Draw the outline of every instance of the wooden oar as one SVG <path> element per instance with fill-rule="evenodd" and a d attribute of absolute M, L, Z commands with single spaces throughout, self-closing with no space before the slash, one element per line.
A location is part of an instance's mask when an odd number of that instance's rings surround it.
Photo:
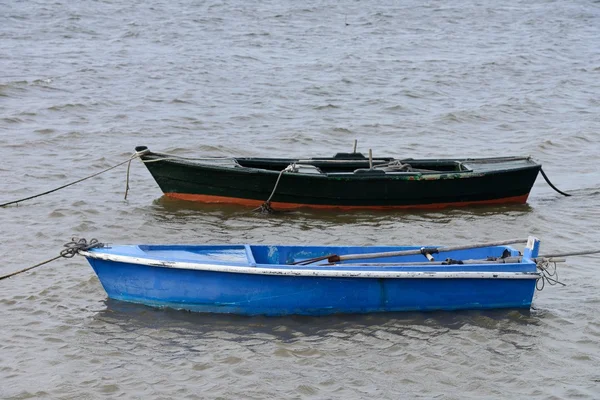
<path fill-rule="evenodd" d="M 344 264 L 344 265 L 361 267 L 368 266 L 393 267 L 398 266 L 421 266 L 444 265 L 480 264 L 502 264 L 519 263 L 522 261 L 522 257 L 509 257 L 505 258 L 499 258 L 495 260 L 489 259 L 475 259 L 461 260 L 449 259 L 438 261 L 416 262 L 392 262 L 368 263 Z M 333 263 L 319 265 L 329 266 L 340 265 Z"/>
<path fill-rule="evenodd" d="M 452 265 L 485 264 L 505 264 L 522 263 L 522 257 L 517 257 L 497 258 L 496 260 L 482 259 L 476 259 L 460 260 L 448 259 L 440 261 L 416 262 L 411 262 L 367 263 L 345 264 L 343 265 L 348 265 L 360 267 L 371 266 L 389 267 L 404 266 L 413 266 Z M 559 263 L 566 262 L 566 258 L 542 258 L 538 257 L 531 260 L 535 262 L 547 261 L 553 263 Z M 340 265 L 334 263 L 320 264 L 319 266 L 329 266 Z"/>
<path fill-rule="evenodd" d="M 399 251 L 373 253 L 340 255 L 333 254 L 328 256 L 323 256 L 296 262 L 292 264 L 306 265 L 326 259 L 330 263 L 351 260 L 355 260 L 375 258 L 393 257 L 398 256 L 415 255 L 419 254 L 428 255 L 435 254 L 441 252 L 445 252 L 463 250 L 486 247 L 508 245 L 518 243 L 526 243 L 528 239 L 513 239 L 504 241 L 496 242 L 482 243 L 458 246 L 440 247 L 423 247 L 419 249 Z"/>

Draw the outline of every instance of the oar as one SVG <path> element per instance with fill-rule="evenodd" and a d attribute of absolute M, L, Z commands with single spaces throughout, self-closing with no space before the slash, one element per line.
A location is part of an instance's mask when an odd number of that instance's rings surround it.
<path fill-rule="evenodd" d="M 508 258 L 486 259 L 474 259 L 462 260 L 448 259 L 440 261 L 416 262 L 402 262 L 376 263 L 344 264 L 347 265 L 355 265 L 358 267 L 372 266 L 383 267 L 410 266 L 421 266 L 444 265 L 492 264 L 503 264 L 522 263 L 522 257 L 506 257 Z M 567 262 L 565 258 L 543 258 L 539 257 L 531 260 L 535 262 L 547 261 L 553 263 Z M 337 265 L 334 263 L 327 264 L 320 264 L 324 266 L 330 266 Z"/>
<path fill-rule="evenodd" d="M 293 264 L 306 265 L 326 259 L 330 263 L 351 260 L 390 257 L 422 254 L 426 256 L 429 255 L 428 259 L 430 259 L 431 255 L 436 253 L 472 249 L 477 248 L 506 245 L 518 243 L 523 243 L 527 242 L 527 239 L 513 239 L 504 241 L 496 242 L 482 243 L 467 245 L 443 247 L 423 247 L 419 249 L 399 251 L 373 253 L 340 255 L 333 254 L 328 256 L 323 256 L 296 262 Z"/>
<path fill-rule="evenodd" d="M 444 265 L 480 264 L 498 264 L 517 263 L 521 263 L 522 257 L 509 257 L 505 258 L 499 258 L 495 260 L 491 259 L 472 259 L 464 260 L 448 259 L 439 261 L 417 262 L 391 262 L 387 263 L 383 262 L 379 263 L 375 263 L 345 264 L 348 265 L 354 265 L 362 267 L 367 266 L 393 267 L 398 266 L 421 266 Z M 329 264 L 322 264 L 328 266 L 337 265 L 334 263 Z"/>

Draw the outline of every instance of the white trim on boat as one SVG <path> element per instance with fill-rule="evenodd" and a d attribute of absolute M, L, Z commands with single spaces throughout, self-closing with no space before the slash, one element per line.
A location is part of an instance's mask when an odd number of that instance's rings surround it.
<path fill-rule="evenodd" d="M 82 251 L 78 253 L 88 258 L 116 262 L 143 265 L 155 267 L 181 269 L 206 271 L 230 273 L 264 275 L 320 277 L 351 278 L 391 278 L 414 279 L 534 279 L 540 278 L 541 274 L 537 272 L 499 272 L 453 271 L 449 272 L 441 271 L 430 271 L 426 272 L 414 271 L 375 271 L 337 270 L 301 269 L 271 268 L 247 266 L 223 265 L 170 261 L 94 252 Z"/>

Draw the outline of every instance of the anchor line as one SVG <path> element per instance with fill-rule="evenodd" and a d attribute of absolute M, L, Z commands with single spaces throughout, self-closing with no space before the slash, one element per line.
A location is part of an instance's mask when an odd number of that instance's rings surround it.
<path fill-rule="evenodd" d="M 57 191 L 97 176 L 109 171 L 127 163 L 131 164 L 131 161 L 135 159 L 140 157 L 150 151 L 148 149 L 138 152 L 136 152 L 128 159 L 124 161 L 103 170 L 93 174 L 69 183 L 48 191 L 24 198 L 0 204 L 0 208 L 5 207 L 9 205 L 16 204 L 28 200 L 43 196 Z M 127 177 L 126 192 L 125 197 L 127 196 L 127 192 L 129 189 L 129 169 L 128 167 Z"/>
<path fill-rule="evenodd" d="M 536 264 L 541 273 L 540 277 L 536 283 L 536 290 L 542 290 L 547 282 L 548 284 L 553 286 L 557 284 L 564 286 L 566 285 L 558 280 L 557 262 L 565 262 L 564 257 L 561 261 L 562 257 L 576 256 L 598 254 L 600 250 L 581 250 L 583 251 L 578 251 L 550 254 L 546 254 L 539 256 L 536 260 Z"/>
<path fill-rule="evenodd" d="M 558 189 L 549 179 L 542 168 L 540 168 L 540 171 L 542 175 L 545 180 L 553 190 L 564 196 L 565 196 L 569 197 L 573 195 L 564 192 Z"/>
<path fill-rule="evenodd" d="M 85 251 L 94 248 L 98 248 L 103 247 L 106 245 L 101 243 L 96 239 L 92 239 L 88 242 L 85 238 L 72 238 L 72 240 L 64 245 L 64 249 L 60 251 L 59 255 L 29 267 L 4 275 L 0 276 L 0 280 L 2 280 L 38 267 L 49 263 L 60 258 L 72 258 L 81 251 Z"/>

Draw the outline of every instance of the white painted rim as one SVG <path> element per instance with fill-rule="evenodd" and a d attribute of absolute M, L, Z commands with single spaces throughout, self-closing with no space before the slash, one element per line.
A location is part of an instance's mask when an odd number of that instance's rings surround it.
<path fill-rule="evenodd" d="M 229 273 L 263 275 L 290 276 L 321 277 L 350 278 L 380 278 L 403 279 L 538 279 L 541 275 L 537 272 L 481 272 L 463 271 L 441 272 L 432 271 L 428 272 L 408 271 L 369 271 L 341 270 L 293 269 L 256 267 L 248 266 L 222 265 L 158 260 L 129 256 L 81 251 L 78 253 L 87 258 L 97 259 L 119 263 L 125 263 L 143 265 L 155 267 Z"/>

